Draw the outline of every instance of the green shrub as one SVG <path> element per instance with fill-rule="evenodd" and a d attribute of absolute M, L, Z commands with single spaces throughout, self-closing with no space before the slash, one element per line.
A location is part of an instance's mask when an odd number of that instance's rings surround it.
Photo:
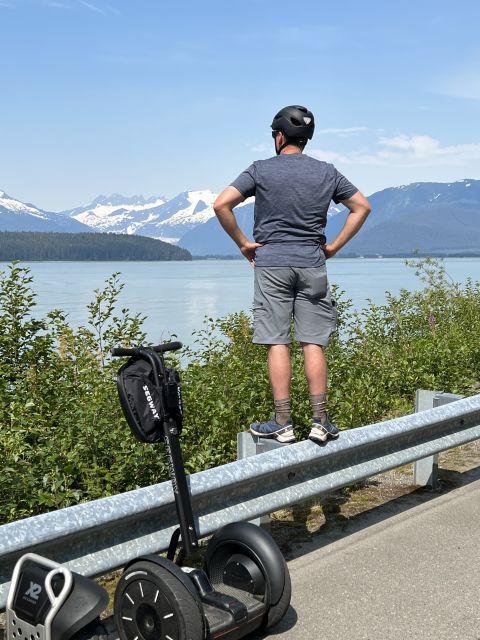
<path fill-rule="evenodd" d="M 2 312 L 0 319 L 0 446 L 4 454 L 3 472 L 0 476 L 0 521 L 7 521 L 130 489 L 166 477 L 163 459 L 157 451 L 136 445 L 123 418 L 117 399 L 114 377 L 117 363 L 107 361 L 108 350 L 121 341 L 125 344 L 141 342 L 145 339 L 141 329 L 143 319 L 124 310 L 115 315 L 116 302 L 122 287 L 116 274 L 108 279 L 104 289 L 95 292 L 95 300 L 89 306 L 89 324 L 75 331 L 70 328 L 63 313 L 55 310 L 41 321 L 31 318 L 36 298 L 30 287 L 32 280 L 28 270 L 13 263 L 0 280 L 0 301 Z"/>
<path fill-rule="evenodd" d="M 115 375 L 119 363 L 108 356 L 112 346 L 144 343 L 143 317 L 116 308 L 122 286 L 117 273 L 111 276 L 89 306 L 88 325 L 73 330 L 62 310 L 49 313 L 44 319 L 34 319 L 35 299 L 30 271 L 14 262 L 0 277 L 0 446 L 3 453 L 3 471 L 0 477 L 0 523 L 162 481 L 168 477 L 162 447 L 150 447 L 136 442 L 124 421 L 117 398 Z M 467 281 L 463 286 L 450 281 L 440 261 L 427 259 L 411 261 L 426 288 L 417 292 L 402 290 L 396 297 L 388 293 L 382 306 L 370 302 L 364 310 L 355 311 L 343 292 L 335 291 L 339 312 L 339 330 L 328 347 L 330 411 L 342 429 L 365 425 L 411 411 L 416 388 L 439 389 L 462 394 L 478 393 L 480 362 L 480 283 Z M 183 446 L 187 471 L 193 472 L 236 459 L 236 435 L 254 420 L 267 418 L 273 410 L 266 363 L 267 348 L 252 344 L 252 317 L 242 312 L 220 319 L 208 318 L 177 365 L 181 370 L 185 407 Z M 310 414 L 301 348 L 294 342 L 291 349 L 293 374 L 292 391 L 294 421 L 299 436 L 306 436 Z"/>

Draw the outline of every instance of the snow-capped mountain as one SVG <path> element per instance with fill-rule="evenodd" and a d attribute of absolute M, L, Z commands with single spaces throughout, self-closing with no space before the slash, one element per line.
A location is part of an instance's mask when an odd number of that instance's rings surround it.
<path fill-rule="evenodd" d="M 166 198 L 162 196 L 153 196 L 147 200 L 142 196 L 135 195 L 130 197 L 127 197 L 117 193 L 115 193 L 108 197 L 101 194 L 90 203 L 71 209 L 59 212 L 72 217 L 93 209 L 105 207 L 107 211 L 113 211 L 120 208 L 133 208 L 137 207 L 140 209 L 151 204 L 159 204 L 166 202 Z"/>
<path fill-rule="evenodd" d="M 6 194 L 4 191 L 0 190 L 0 231 L 27 231 L 60 232 L 92 232 L 93 229 L 76 220 L 73 220 L 61 214 L 42 210 L 32 204 L 22 202 Z"/>
<path fill-rule="evenodd" d="M 386 189 L 368 196 L 373 210 L 359 233 L 345 247 L 344 253 L 393 255 L 409 253 L 415 250 L 440 253 L 480 251 L 480 180 L 466 179 L 457 182 L 447 183 L 416 183 Z M 238 255 L 238 249 L 215 219 L 186 233 L 178 243 L 195 255 Z M 347 213 L 345 207 L 331 203 L 328 213 L 328 222 L 326 228 L 327 241 L 332 241 L 344 225 Z M 252 237 L 253 219 L 253 206 L 235 209 L 238 225 L 248 237 Z"/>
<path fill-rule="evenodd" d="M 176 244 L 186 232 L 204 223 L 215 216 L 213 205 L 217 195 L 208 189 L 200 191 L 185 191 L 155 210 L 149 222 L 141 226 L 137 232 L 141 235 L 145 235 L 171 242 Z"/>
<path fill-rule="evenodd" d="M 380 254 L 385 255 L 415 251 L 438 253 L 480 251 L 480 180 L 465 179 L 449 183 L 422 182 L 388 188 L 370 195 L 368 199 L 372 206 L 372 212 L 358 235 L 349 242 L 344 251 L 360 254 Z M 330 218 L 327 228 L 327 239 L 331 241 L 341 229 L 345 221 L 346 211 Z"/>
<path fill-rule="evenodd" d="M 137 228 L 149 218 L 150 211 L 166 202 L 165 197 L 153 197 L 147 200 L 141 196 L 125 197 L 119 194 L 114 194 L 110 197 L 98 196 L 93 202 L 61 213 L 98 231 L 120 233 L 135 234 Z"/>
<path fill-rule="evenodd" d="M 213 211 L 213 203 L 217 195 L 209 190 L 183 192 L 170 200 L 158 196 L 146 200 L 141 196 L 126 197 L 116 194 L 109 197 L 100 196 L 91 203 L 62 213 L 46 212 L 31 204 L 21 202 L 0 191 L 0 231 L 61 231 L 66 232 L 97 231 L 146 236 L 167 241 L 187 249 L 194 255 L 234 255 L 238 253 L 237 248 L 220 226 Z M 410 252 L 416 249 L 425 252 L 480 251 L 480 180 L 466 179 L 450 183 L 416 183 L 385 189 L 369 196 L 373 211 L 359 233 L 347 246 L 345 251 L 361 255 L 370 253 L 388 255 Z M 332 203 L 328 212 L 327 241 L 331 241 L 343 226 L 347 212 L 343 206 Z M 247 236 L 252 237 L 254 200 L 249 198 L 235 209 L 238 223 Z"/>
<path fill-rule="evenodd" d="M 202 223 L 214 216 L 212 205 L 217 195 L 209 190 L 202 191 L 186 191 L 168 201 L 163 197 L 153 197 L 147 200 L 140 196 L 129 198 L 116 194 L 109 197 L 100 196 L 91 203 L 87 205 L 63 212 L 78 221 L 89 226 L 98 231 L 142 235 L 164 240 L 175 244 L 185 232 Z"/>
<path fill-rule="evenodd" d="M 9 211 L 27 212 L 30 216 L 21 225 L 18 214 L 13 225 L 0 218 L 0 230 L 92 231 L 146 236 L 176 244 L 186 235 L 210 221 L 215 225 L 217 224 L 213 207 L 217 194 L 208 190 L 186 191 L 169 200 L 162 196 L 156 196 L 146 199 L 142 196 L 127 197 L 117 193 L 110 196 L 100 195 L 90 203 L 58 213 L 46 213 L 34 205 L 26 204 L 3 195 L 6 204 L 8 199 Z M 242 217 L 249 220 L 253 214 L 252 198 L 242 203 L 238 208 L 247 207 Z M 328 215 L 335 215 L 343 208 L 332 204 Z M 36 217 L 49 221 L 50 226 L 47 230 L 44 221 L 40 226 L 34 222 Z M 52 226 L 53 221 L 62 226 L 61 230 Z"/>

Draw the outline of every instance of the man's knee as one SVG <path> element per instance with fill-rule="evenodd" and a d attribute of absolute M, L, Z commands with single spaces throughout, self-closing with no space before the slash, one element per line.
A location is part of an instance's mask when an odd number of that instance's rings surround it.
<path fill-rule="evenodd" d="M 321 351 L 323 354 L 324 347 L 321 345 L 313 343 L 305 342 L 300 341 L 300 344 L 305 353 L 306 350 L 311 351 Z"/>

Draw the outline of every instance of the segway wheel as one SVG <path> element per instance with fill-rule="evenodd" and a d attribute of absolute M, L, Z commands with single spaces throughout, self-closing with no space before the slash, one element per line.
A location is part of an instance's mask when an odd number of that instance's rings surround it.
<path fill-rule="evenodd" d="M 120 579 L 115 593 L 114 606 L 115 623 L 120 640 L 203 640 L 204 636 L 204 621 L 198 602 L 178 577 L 164 567 L 148 561 L 139 561 L 130 565 Z M 181 571 L 178 567 L 174 566 L 174 570 Z"/>
<path fill-rule="evenodd" d="M 228 525 L 217 531 L 208 545 L 204 563 L 204 568 L 216 590 L 233 595 L 245 603 L 248 609 L 251 598 L 263 602 L 265 607 L 262 621 L 260 627 L 264 629 L 274 626 L 282 619 L 289 607 L 291 596 L 291 582 L 288 567 L 278 547 L 272 537 L 264 530 L 257 526 L 247 522 L 239 522 Z"/>
<path fill-rule="evenodd" d="M 285 580 L 281 596 L 278 602 L 272 605 L 268 609 L 267 614 L 263 621 L 262 628 L 266 629 L 274 626 L 282 620 L 286 613 L 289 607 L 291 599 L 291 580 L 288 568 L 284 559 L 283 561 L 285 572 Z"/>

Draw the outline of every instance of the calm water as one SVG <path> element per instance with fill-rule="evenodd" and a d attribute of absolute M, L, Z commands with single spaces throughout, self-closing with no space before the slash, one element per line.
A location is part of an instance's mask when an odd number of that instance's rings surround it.
<path fill-rule="evenodd" d="M 103 287 L 106 278 L 116 271 L 125 285 L 118 305 L 148 316 L 145 325 L 149 340 L 159 342 L 174 334 L 185 343 L 192 343 L 192 332 L 202 327 L 205 316 L 220 317 L 241 310 L 250 311 L 253 292 L 253 270 L 246 261 L 211 260 L 188 262 L 51 262 L 21 263 L 29 268 L 34 279 L 33 287 L 38 296 L 35 315 L 40 317 L 51 309 L 58 308 L 68 313 L 71 326 L 78 326 L 87 322 L 86 306 L 94 297 L 94 289 Z M 336 259 L 328 262 L 329 281 L 340 286 L 358 309 L 364 306 L 368 298 L 379 303 L 383 301 L 386 290 L 396 294 L 401 288 L 418 289 L 423 286 L 414 273 L 413 269 L 406 266 L 403 259 Z M 463 282 L 469 277 L 480 281 L 480 258 L 453 259 L 445 259 L 446 272 L 457 282 Z M 7 264 L 0 264 L 0 269 L 5 269 Z"/>

